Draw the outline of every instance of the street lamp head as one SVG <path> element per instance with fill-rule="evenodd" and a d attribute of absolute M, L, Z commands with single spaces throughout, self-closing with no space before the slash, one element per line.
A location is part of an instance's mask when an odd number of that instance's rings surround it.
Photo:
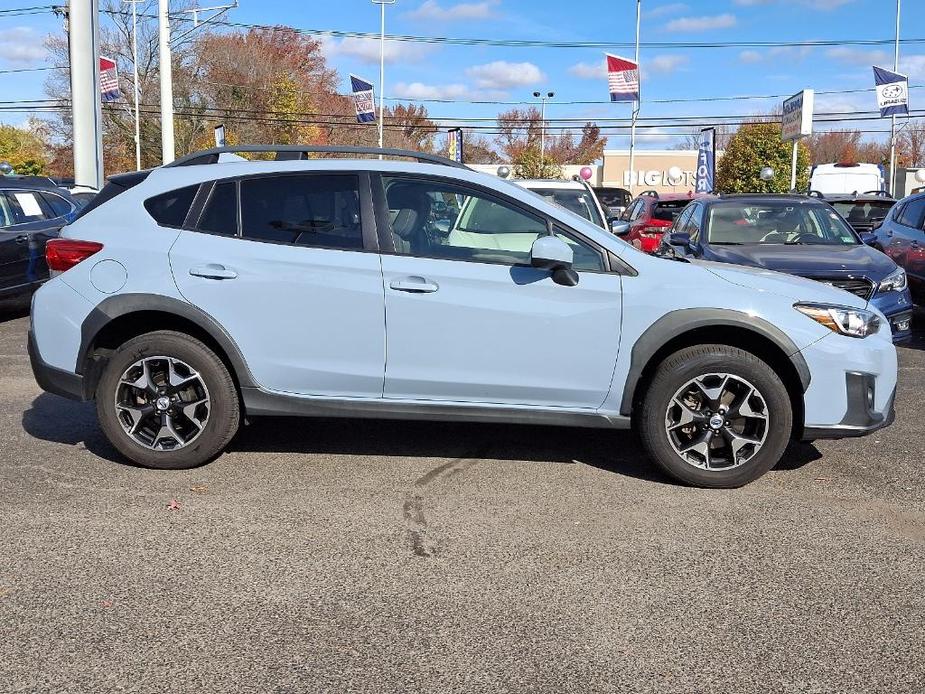
<path fill-rule="evenodd" d="M 541 93 L 539 91 L 536 91 L 532 93 L 535 98 L 539 98 L 541 95 Z"/>
<path fill-rule="evenodd" d="M 773 180 L 775 174 L 774 169 L 768 166 L 764 166 L 761 170 L 759 175 L 762 181 L 769 181 Z"/>
<path fill-rule="evenodd" d="M 554 92 L 551 91 L 547 93 L 547 97 L 549 98 L 553 98 L 555 96 Z"/>
<path fill-rule="evenodd" d="M 5 162 L 0 163 L 0 175 L 7 175 L 12 174 L 13 168 L 9 162 L 3 161 Z"/>

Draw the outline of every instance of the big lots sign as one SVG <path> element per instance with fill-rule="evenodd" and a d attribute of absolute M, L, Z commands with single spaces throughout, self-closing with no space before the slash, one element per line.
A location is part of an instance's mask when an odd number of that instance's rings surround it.
<path fill-rule="evenodd" d="M 669 169 L 662 170 L 654 169 L 653 170 L 623 171 L 623 185 L 629 187 L 643 185 L 653 187 L 674 187 L 693 188 L 696 179 L 695 172 L 682 170 L 673 172 Z M 672 173 L 681 174 L 673 177 Z"/>

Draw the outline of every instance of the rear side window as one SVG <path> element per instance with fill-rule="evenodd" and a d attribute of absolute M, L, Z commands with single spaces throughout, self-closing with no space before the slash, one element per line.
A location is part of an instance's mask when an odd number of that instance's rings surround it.
<path fill-rule="evenodd" d="M 682 200 L 680 201 L 666 201 L 657 203 L 653 210 L 652 217 L 658 220 L 672 222 L 677 218 L 690 201 Z"/>
<path fill-rule="evenodd" d="M 43 221 L 53 216 L 51 210 L 37 192 L 22 190 L 23 191 L 14 190 L 3 193 L 6 199 L 7 206 L 14 225 Z"/>
<path fill-rule="evenodd" d="M 44 192 L 40 194 L 46 202 L 51 208 L 56 218 L 57 217 L 62 217 L 72 212 L 73 208 L 69 202 L 60 196 L 52 193 Z"/>
<path fill-rule="evenodd" d="M 198 225 L 198 230 L 210 233 L 231 236 L 238 236 L 238 205 L 237 184 L 233 181 L 216 184 L 204 209 Z"/>
<path fill-rule="evenodd" d="M 358 177 L 353 175 L 290 175 L 286 176 L 246 179 L 241 182 L 242 237 L 249 239 L 278 242 L 314 247 L 344 249 L 363 249 L 363 242 L 360 215 Z"/>
<path fill-rule="evenodd" d="M 147 211 L 159 225 L 170 227 L 182 227 L 196 194 L 198 190 L 198 185 L 193 185 L 159 195 L 146 200 L 144 204 Z"/>

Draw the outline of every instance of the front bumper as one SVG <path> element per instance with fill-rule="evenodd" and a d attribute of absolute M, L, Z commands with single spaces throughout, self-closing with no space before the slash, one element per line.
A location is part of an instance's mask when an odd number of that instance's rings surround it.
<path fill-rule="evenodd" d="M 873 374 L 850 372 L 845 375 L 845 386 L 847 401 L 847 410 L 842 421 L 833 426 L 804 428 L 802 440 L 807 441 L 822 439 L 837 439 L 867 435 L 891 425 L 895 419 L 895 386 L 888 399 L 885 408 L 879 413 L 875 408 L 877 379 Z"/>
<path fill-rule="evenodd" d="M 89 399 L 85 389 L 83 376 L 54 367 L 46 363 L 39 353 L 31 328 L 28 333 L 28 351 L 33 374 L 39 386 L 45 391 L 74 400 L 84 401 Z"/>
<path fill-rule="evenodd" d="M 871 305 L 881 311 L 888 320 L 892 333 L 894 345 L 908 341 L 911 336 L 911 327 L 913 311 L 913 305 L 910 292 L 908 287 L 905 291 L 897 292 L 876 293 L 871 300 Z"/>

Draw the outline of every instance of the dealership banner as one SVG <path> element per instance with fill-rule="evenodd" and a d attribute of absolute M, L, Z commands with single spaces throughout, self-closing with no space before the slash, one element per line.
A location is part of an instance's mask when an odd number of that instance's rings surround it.
<path fill-rule="evenodd" d="M 710 127 L 701 130 L 698 147 L 698 154 L 696 174 L 696 193 L 710 193 L 714 192 L 715 168 L 715 128 Z"/>
<path fill-rule="evenodd" d="M 786 141 L 797 140 L 812 134 L 812 128 L 814 104 L 814 90 L 806 89 L 784 101 L 782 109 L 782 139 Z"/>
<path fill-rule="evenodd" d="M 103 102 L 112 102 L 121 99 L 121 92 L 118 81 L 117 65 L 113 60 L 103 57 L 99 57 L 100 87 Z"/>
<path fill-rule="evenodd" d="M 454 128 L 449 130 L 447 135 L 448 139 L 448 158 L 461 163 L 463 162 L 463 132 L 461 128 Z"/>
<path fill-rule="evenodd" d="M 351 74 L 350 77 L 355 104 L 357 121 L 360 123 L 366 123 L 375 121 L 375 107 L 373 86 L 370 82 Z"/>
<path fill-rule="evenodd" d="M 873 65 L 878 105 L 882 117 L 897 115 L 908 115 L 909 107 L 908 76 L 878 67 Z"/>
<path fill-rule="evenodd" d="M 606 54 L 608 81 L 611 102 L 632 102 L 639 101 L 640 91 L 639 66 L 636 62 L 611 54 Z"/>
<path fill-rule="evenodd" d="M 216 147 L 225 147 L 227 143 L 225 131 L 225 127 L 222 123 L 214 128 L 214 138 Z"/>

